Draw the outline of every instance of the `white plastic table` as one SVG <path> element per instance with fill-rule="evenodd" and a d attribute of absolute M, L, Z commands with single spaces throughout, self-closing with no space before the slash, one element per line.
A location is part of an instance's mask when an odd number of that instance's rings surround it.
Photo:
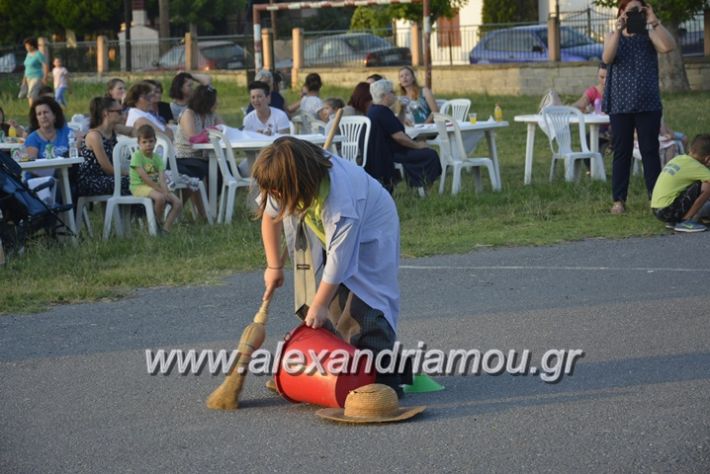
<path fill-rule="evenodd" d="M 73 205 L 72 201 L 68 170 L 72 166 L 84 162 L 83 158 L 57 158 L 53 159 L 39 159 L 32 161 L 18 163 L 22 170 L 31 172 L 38 170 L 54 169 L 60 171 L 61 178 L 60 183 L 60 190 L 62 194 L 63 204 Z M 71 209 L 65 213 L 64 221 L 68 228 L 76 235 L 77 231 L 74 212 Z"/>
<path fill-rule="evenodd" d="M 543 119 L 541 114 L 529 114 L 527 115 L 519 115 L 514 117 L 515 122 L 527 123 L 527 134 L 525 158 L 524 184 L 531 184 L 532 176 L 533 153 L 536 129 L 538 125 Z M 609 123 L 609 116 L 604 114 L 595 114 L 584 114 L 584 126 L 589 125 L 590 135 L 590 151 L 598 152 L 598 146 L 599 130 L 600 126 Z M 591 173 L 592 179 L 606 180 L 604 169 L 597 170 L 592 159 Z M 578 123 L 576 117 L 572 117 L 571 123 Z"/>

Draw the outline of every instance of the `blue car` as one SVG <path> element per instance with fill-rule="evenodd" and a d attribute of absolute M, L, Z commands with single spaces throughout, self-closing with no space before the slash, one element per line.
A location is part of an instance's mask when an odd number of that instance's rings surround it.
<path fill-rule="evenodd" d="M 546 25 L 534 25 L 496 30 L 489 32 L 472 50 L 469 57 L 471 64 L 507 63 L 522 62 L 544 62 L 549 60 L 547 47 L 548 31 Z M 602 44 L 570 27 L 562 26 L 560 30 L 561 40 L 561 60 L 566 62 L 575 61 L 600 61 L 603 49 Z"/>

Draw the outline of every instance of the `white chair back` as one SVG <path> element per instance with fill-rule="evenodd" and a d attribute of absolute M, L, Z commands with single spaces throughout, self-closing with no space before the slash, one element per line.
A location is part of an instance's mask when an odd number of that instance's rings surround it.
<path fill-rule="evenodd" d="M 471 100 L 464 98 L 460 98 L 458 99 L 452 99 L 447 101 L 440 109 L 440 113 L 451 116 L 456 120 L 461 121 L 467 121 L 470 108 L 471 104 Z"/>
<path fill-rule="evenodd" d="M 139 149 L 138 143 L 136 138 L 123 138 L 118 140 L 113 150 L 112 157 L 114 172 L 114 188 L 113 197 L 121 197 L 121 182 L 122 170 L 129 170 L 131 157 L 134 152 Z"/>
<path fill-rule="evenodd" d="M 340 133 L 343 137 L 343 141 L 340 143 L 341 147 L 340 156 L 365 168 L 367 160 L 367 153 L 371 126 L 371 122 L 368 117 L 360 116 L 348 116 L 340 118 L 339 129 Z M 361 151 L 362 162 L 357 164 L 357 158 Z M 364 136 L 362 151 L 360 148 L 360 139 Z"/>
<path fill-rule="evenodd" d="M 568 106 L 549 106 L 544 108 L 542 112 L 544 121 L 549 132 L 548 137 L 552 153 L 558 155 L 562 155 L 572 153 L 572 134 L 570 126 L 572 118 L 576 117 L 579 124 L 579 129 L 580 141 L 582 152 L 589 153 L 585 132 L 584 115 L 577 108 Z"/>

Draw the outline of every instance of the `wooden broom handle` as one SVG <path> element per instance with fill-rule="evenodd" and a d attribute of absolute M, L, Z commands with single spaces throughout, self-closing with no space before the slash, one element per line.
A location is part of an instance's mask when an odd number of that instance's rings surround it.
<path fill-rule="evenodd" d="M 343 110 L 342 108 L 337 110 L 333 122 L 333 124 L 326 138 L 326 140 L 323 146 L 324 150 L 328 150 L 332 144 L 335 135 L 338 130 L 340 120 L 342 116 Z"/>

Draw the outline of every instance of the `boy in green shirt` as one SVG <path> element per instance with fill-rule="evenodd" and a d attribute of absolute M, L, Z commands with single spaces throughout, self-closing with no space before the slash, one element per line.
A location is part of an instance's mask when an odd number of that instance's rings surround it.
<path fill-rule="evenodd" d="M 174 221 L 181 212 L 182 204 L 179 198 L 168 190 L 164 174 L 165 166 L 160 155 L 154 153 L 156 142 L 155 130 L 149 125 L 143 125 L 137 129 L 137 136 L 139 148 L 131 157 L 130 168 L 130 192 L 137 197 L 150 197 L 153 201 L 156 218 L 159 222 L 162 220 L 166 203 L 170 203 L 171 209 L 162 227 L 162 231 L 169 232 Z"/>
<path fill-rule="evenodd" d="M 710 197 L 710 134 L 702 134 L 696 136 L 691 143 L 689 155 L 679 155 L 666 164 L 659 176 L 652 193 L 651 206 L 654 213 L 658 219 L 666 223 L 666 227 L 671 228 L 678 232 L 701 232 L 707 230 L 706 226 L 697 222 L 700 210 Z"/>

